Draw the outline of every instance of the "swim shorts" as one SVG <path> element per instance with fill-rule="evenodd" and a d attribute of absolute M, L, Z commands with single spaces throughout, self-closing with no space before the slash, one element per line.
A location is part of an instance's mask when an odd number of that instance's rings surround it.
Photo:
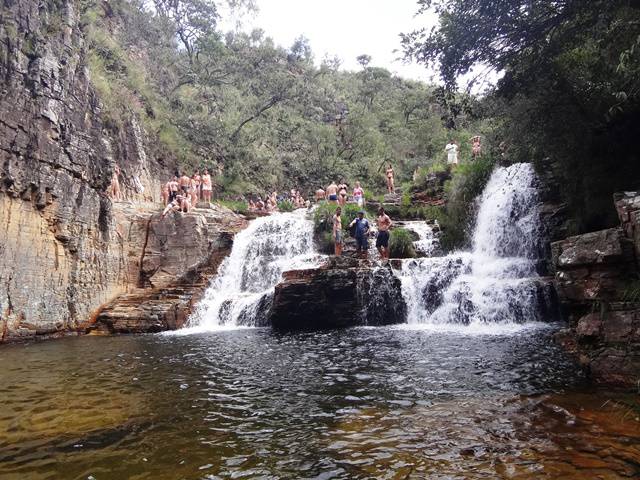
<path fill-rule="evenodd" d="M 377 236 L 376 243 L 376 247 L 378 248 L 383 247 L 387 248 L 388 247 L 389 239 L 389 232 L 387 231 L 379 231 Z"/>
<path fill-rule="evenodd" d="M 338 198 L 336 194 L 331 194 L 333 195 L 329 195 L 329 197 L 328 197 L 330 201 L 337 201 L 337 197 Z"/>
<path fill-rule="evenodd" d="M 336 231 L 334 236 L 334 240 L 336 244 L 341 244 L 342 242 L 342 232 L 340 231 Z"/>
<path fill-rule="evenodd" d="M 357 236 L 356 239 L 356 245 L 358 250 L 362 250 L 367 251 L 369 247 L 368 242 L 368 240 L 366 236 Z"/>

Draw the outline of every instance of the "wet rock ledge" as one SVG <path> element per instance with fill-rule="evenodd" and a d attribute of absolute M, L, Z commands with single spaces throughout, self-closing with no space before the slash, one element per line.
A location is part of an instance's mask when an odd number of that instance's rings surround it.
<path fill-rule="evenodd" d="M 376 326 L 404 323 L 406 318 L 406 306 L 402 298 L 400 280 L 394 276 L 389 266 L 376 266 L 366 261 L 345 257 L 332 257 L 324 264 L 317 268 L 285 272 L 283 281 L 276 286 L 270 315 L 270 321 L 274 329 L 285 330 L 317 330 L 365 325 Z"/>

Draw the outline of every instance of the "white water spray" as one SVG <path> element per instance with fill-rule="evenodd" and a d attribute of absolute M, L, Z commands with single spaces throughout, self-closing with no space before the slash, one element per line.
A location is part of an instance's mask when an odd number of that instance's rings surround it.
<path fill-rule="evenodd" d="M 256 326 L 263 324 L 265 311 L 269 306 L 275 285 L 279 282 L 284 271 L 310 267 L 314 265 L 319 256 L 314 252 L 313 237 L 313 224 L 306 217 L 307 210 L 303 209 L 290 213 L 281 213 L 259 218 L 253 221 L 248 228 L 238 234 L 235 238 L 231 254 L 222 263 L 216 276 L 189 322 L 191 330 L 205 331 L 242 326 Z"/>
<path fill-rule="evenodd" d="M 471 252 L 457 252 L 444 257 L 428 258 L 405 261 L 398 274 L 402 282 L 403 295 L 408 309 L 408 322 L 416 324 L 450 324 L 521 323 L 538 320 L 540 289 L 535 266 L 538 254 L 539 226 L 538 198 L 534 171 L 530 164 L 516 164 L 506 168 L 499 168 L 495 170 L 479 200 L 479 209 L 473 239 L 473 248 Z"/>

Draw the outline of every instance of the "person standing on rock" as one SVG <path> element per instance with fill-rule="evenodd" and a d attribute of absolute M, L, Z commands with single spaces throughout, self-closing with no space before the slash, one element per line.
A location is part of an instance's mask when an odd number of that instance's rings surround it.
<path fill-rule="evenodd" d="M 394 171 L 391 164 L 388 164 L 386 171 L 387 185 L 388 193 L 394 194 L 395 192 L 394 177 Z"/>
<path fill-rule="evenodd" d="M 179 187 L 178 177 L 176 174 L 171 181 L 168 182 L 169 194 L 168 201 L 171 202 L 176 199 L 176 197 L 178 193 Z"/>
<path fill-rule="evenodd" d="M 368 236 L 370 228 L 368 220 L 364 217 L 365 213 L 363 210 L 359 210 L 357 218 L 352 221 L 349 226 L 351 228 L 355 226 L 355 235 L 357 250 L 358 255 L 362 258 L 366 259 L 368 255 Z"/>
<path fill-rule="evenodd" d="M 359 181 L 355 181 L 355 187 L 353 191 L 353 198 L 356 203 L 357 203 L 358 207 L 363 208 L 364 206 L 364 190 L 362 189 Z"/>
<path fill-rule="evenodd" d="M 332 225 L 334 244 L 334 252 L 336 256 L 341 256 L 343 243 L 342 234 L 341 208 L 342 207 L 337 207 L 334 215 L 332 218 Z"/>
<path fill-rule="evenodd" d="M 332 182 L 326 189 L 326 194 L 329 201 L 332 202 L 338 203 L 338 187 L 335 182 L 336 181 L 332 181 Z"/>
<path fill-rule="evenodd" d="M 203 198 L 205 202 L 209 203 L 211 202 L 212 188 L 212 180 L 207 168 L 205 169 L 202 178 L 202 192 Z"/>
<path fill-rule="evenodd" d="M 182 190 L 183 194 L 183 196 L 189 195 L 189 188 L 191 180 L 187 175 L 183 173 L 180 177 L 178 181 L 179 182 L 180 190 Z"/>
<path fill-rule="evenodd" d="M 378 232 L 376 242 L 376 247 L 378 250 L 382 259 L 389 259 L 389 230 L 392 222 L 389 216 L 385 212 L 383 206 L 378 209 L 377 224 Z"/>
<path fill-rule="evenodd" d="M 111 180 L 110 189 L 110 193 L 112 198 L 117 201 L 121 199 L 121 191 L 119 181 L 120 169 L 118 165 L 115 165 L 113 175 Z"/>
<path fill-rule="evenodd" d="M 451 139 L 445 147 L 445 151 L 447 152 L 447 162 L 449 165 L 458 166 L 458 147 L 456 143 Z"/>

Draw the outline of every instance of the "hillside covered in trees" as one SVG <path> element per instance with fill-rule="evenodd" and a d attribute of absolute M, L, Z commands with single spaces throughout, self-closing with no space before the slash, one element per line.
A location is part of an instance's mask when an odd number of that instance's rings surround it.
<path fill-rule="evenodd" d="M 469 136 L 490 131 L 487 124 L 478 117 L 479 105 L 472 96 L 447 94 L 444 88 L 396 77 L 385 69 L 372 66 L 372 59 L 365 52 L 357 59 L 363 68 L 357 72 L 342 71 L 338 59 L 325 58 L 317 67 L 310 46 L 303 36 L 287 48 L 275 45 L 265 32 L 223 33 L 217 29 L 218 11 L 214 2 L 193 0 L 140 2 L 121 0 L 109 2 L 86 2 L 83 17 L 86 24 L 91 78 L 100 95 L 107 127 L 115 132 L 125 127 L 128 115 L 139 115 L 147 131 L 156 135 L 165 152 L 187 168 L 207 166 L 215 170 L 224 196 L 297 186 L 308 191 L 337 179 L 362 180 L 369 189 L 384 186 L 383 163 L 392 162 L 401 180 L 409 180 L 417 167 L 428 167 L 445 159 L 444 145 L 451 136 L 462 144 L 462 155 L 470 154 Z M 233 3 L 235 9 L 251 9 L 251 4 Z"/>

